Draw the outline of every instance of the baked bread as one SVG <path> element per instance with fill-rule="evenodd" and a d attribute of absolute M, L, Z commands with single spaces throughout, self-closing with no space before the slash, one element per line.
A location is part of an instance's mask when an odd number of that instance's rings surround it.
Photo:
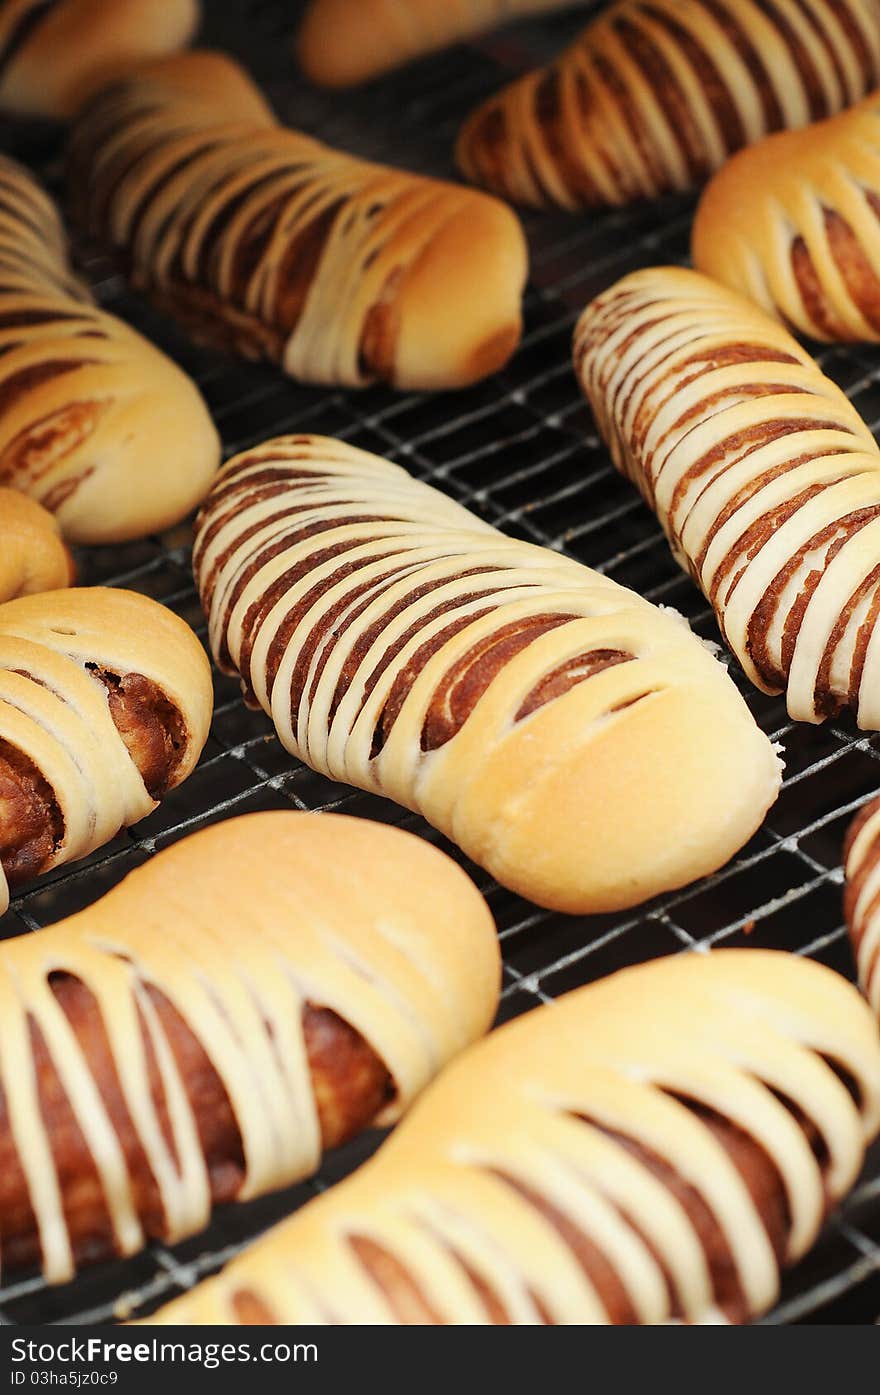
<path fill-rule="evenodd" d="M 874 799 L 864 806 L 850 826 L 844 848 L 845 884 L 844 909 L 857 962 L 859 982 L 876 1013 L 880 1014 L 880 879 L 880 799 Z"/>
<path fill-rule="evenodd" d="M 18 596 L 63 588 L 72 584 L 75 578 L 73 559 L 62 541 L 57 519 L 36 502 L 13 490 L 0 488 L 0 603 Z"/>
<path fill-rule="evenodd" d="M 185 47 L 195 33 L 201 13 L 197 0 L 79 0 L 0 0 L 0 109 L 26 117 L 69 118 L 92 92 L 143 60 Z"/>
<path fill-rule="evenodd" d="M 874 94 L 849 111 L 802 131 L 778 134 L 741 153 L 712 180 L 700 201 L 693 231 L 693 258 L 697 268 L 741 293 L 801 333 L 826 341 L 880 341 L 880 96 Z"/>
<path fill-rule="evenodd" d="M 220 1274 L 157 1312 L 153 1323 L 504 1324 L 742 1322 L 767 1310 L 777 1298 L 780 1271 L 810 1249 L 826 1214 L 850 1189 L 880 1123 L 880 1052 L 875 1021 L 853 987 L 825 967 L 779 952 L 733 950 L 680 956 L 629 969 L 531 1012 L 499 1030 L 449 1068 L 370 1163 L 250 1247 Z"/>
<path fill-rule="evenodd" d="M 76 279 L 68 263 L 63 229 L 55 206 L 27 171 L 0 156 L 0 483 L 26 492 L 56 515 L 66 538 L 78 543 L 110 543 L 139 537 L 177 523 L 199 503 L 220 460 L 219 438 L 197 389 L 181 369 L 126 324 L 96 307 L 85 285 Z"/>
<path fill-rule="evenodd" d="M 302 381 L 358 387 L 381 380 L 406 390 L 463 387 L 503 366 L 519 341 L 527 256 L 524 236 L 515 215 L 501 203 L 463 188 L 361 161 L 280 126 L 242 70 L 222 55 L 196 52 L 150 66 L 132 80 L 114 85 L 90 104 L 74 127 L 70 164 L 72 194 L 89 231 L 117 254 L 134 283 L 202 340 L 279 363 L 287 373 Z"/>
<path fill-rule="evenodd" d="M 831 115 L 861 98 L 880 83 L 880 6 L 876 0 L 637 0 L 617 0 L 599 14 L 555 64 L 524 76 L 480 107 L 465 124 L 458 142 L 458 162 L 468 178 L 521 204 L 569 208 L 615 206 L 700 184 L 737 149 L 776 130 L 797 127 Z"/>
<path fill-rule="evenodd" d="M 63 1282 L 82 1263 L 104 1256 L 133 1254 L 151 1237 L 176 1241 L 206 1226 L 213 1206 L 231 1199 L 247 1200 L 306 1177 L 320 1164 L 321 1152 L 375 1122 L 392 1123 L 447 1060 L 489 1028 L 497 1003 L 501 967 L 492 918 L 474 886 L 449 858 L 415 836 L 368 821 L 289 811 L 250 815 L 213 827 L 164 850 L 91 908 L 35 935 L 0 944 L 0 1239 L 4 1268 L 40 1259 L 46 1279 Z"/>
<path fill-rule="evenodd" d="M 189 776 L 207 739 L 213 701 L 210 667 L 201 646 L 185 622 L 168 609 L 139 594 L 116 589 L 96 588 L 54 591 L 19 597 L 0 605 L 0 914 L 8 906 L 8 890 L 58 865 L 81 858 L 151 812 L 162 796 Z"/>
<path fill-rule="evenodd" d="M 599 296 L 583 314 L 575 335 L 575 367 L 616 466 L 635 483 L 662 523 L 675 557 L 711 602 L 724 638 L 752 682 L 766 692 L 785 692 L 791 717 L 816 723 L 848 706 L 863 729 L 880 729 L 880 454 L 869 429 L 842 392 L 778 323 L 732 292 L 696 272 L 666 266 L 633 273 Z"/>
<path fill-rule="evenodd" d="M 562 555 L 505 537 L 448 498 L 384 460 L 323 437 L 291 436 L 270 441 L 227 462 L 198 519 L 194 566 L 215 657 L 223 671 L 240 673 L 246 697 L 271 715 L 282 744 L 314 769 L 416 809 L 505 885 L 546 907 L 577 913 L 621 908 L 715 870 L 748 840 L 778 792 L 779 762 L 724 670 L 682 620 Z"/>
<path fill-rule="evenodd" d="M 518 18 L 571 8 L 578 0 L 311 0 L 298 33 L 297 52 L 300 64 L 312 82 L 331 87 L 346 87 L 376 77 L 426 54 L 432 53 Z"/>

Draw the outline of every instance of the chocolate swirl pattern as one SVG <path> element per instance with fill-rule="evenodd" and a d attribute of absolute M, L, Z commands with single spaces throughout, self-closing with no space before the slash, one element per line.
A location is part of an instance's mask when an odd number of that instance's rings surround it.
<path fill-rule="evenodd" d="M 874 94 L 849 111 L 801 132 L 779 134 L 741 153 L 712 180 L 701 200 L 693 230 L 693 258 L 698 269 L 731 287 L 802 333 L 826 341 L 880 341 L 880 97 Z"/>
<path fill-rule="evenodd" d="M 191 774 L 208 734 L 213 698 L 209 664 L 199 642 L 179 616 L 145 597 L 117 589 L 95 588 L 24 595 L 0 605 L 0 912 L 6 911 L 9 889 L 59 865 L 81 858 L 154 810 L 161 797 Z"/>
<path fill-rule="evenodd" d="M 749 838 L 778 791 L 778 761 L 722 668 L 679 618 L 561 555 L 506 538 L 449 499 L 387 462 L 333 440 L 306 436 L 280 438 L 230 460 L 223 469 L 198 519 L 194 566 L 216 660 L 225 671 L 240 673 L 246 695 L 271 716 L 283 745 L 313 768 L 417 810 L 502 882 L 543 905 L 579 912 L 629 905 L 716 868 Z"/>
<path fill-rule="evenodd" d="M 630 969 L 527 1014 L 493 1034 L 448 1069 L 369 1164 L 254 1244 L 220 1274 L 156 1313 L 155 1323 L 476 1324 L 742 1322 L 767 1310 L 777 1297 L 781 1267 L 794 1263 L 811 1247 L 826 1214 L 855 1182 L 867 1143 L 880 1129 L 880 1049 L 873 1017 L 852 986 L 822 966 L 789 955 L 739 950 L 677 957 Z"/>
<path fill-rule="evenodd" d="M 880 896 L 880 799 L 873 799 L 861 810 L 849 828 L 844 851 L 845 883 L 844 909 L 857 962 L 859 982 L 875 1013 L 880 1014 Z"/>
<path fill-rule="evenodd" d="M 880 81 L 880 5 L 877 0 L 618 0 L 599 15 L 555 64 L 523 77 L 479 108 L 465 124 L 458 142 L 458 162 L 468 178 L 520 204 L 569 208 L 615 206 L 700 184 L 736 150 L 776 130 L 799 127 L 834 114 L 869 93 Z"/>
<path fill-rule="evenodd" d="M 55 514 L 67 539 L 82 543 L 118 542 L 145 535 L 178 522 L 198 504 L 219 462 L 219 439 L 195 385 L 174 363 L 120 320 L 98 309 L 69 266 L 63 230 L 55 207 L 37 183 L 19 166 L 0 156 L 0 484 L 23 491 Z"/>
<path fill-rule="evenodd" d="M 499 996 L 499 957 L 492 918 L 473 885 L 448 858 L 410 834 L 338 816 L 275 812 L 236 819 L 193 836 L 157 855 L 96 904 L 50 929 L 0 945 L 0 1243 L 4 1267 L 39 1258 L 50 1282 L 66 1281 L 80 1264 L 105 1255 L 136 1253 L 151 1236 L 174 1242 L 204 1227 L 218 1201 L 252 1198 L 305 1177 L 318 1167 L 323 1151 L 375 1120 L 393 1123 L 444 1063 L 488 1028 Z"/>
<path fill-rule="evenodd" d="M 462 188 L 353 159 L 292 130 L 282 129 L 242 70 L 219 54 L 192 53 L 155 65 L 97 97 L 76 124 L 71 148 L 71 190 L 91 231 L 120 256 L 134 283 L 202 339 L 279 363 L 288 374 L 305 381 L 356 387 L 380 380 L 402 388 L 462 387 L 498 369 L 519 342 L 526 253 L 523 233 L 513 213 L 499 202 Z"/>
<path fill-rule="evenodd" d="M 105 0 L 0 0 L 0 108 L 25 117 L 69 118 L 84 99 L 95 90 L 136 63 L 186 46 L 198 25 L 200 8 L 197 0 Z"/>
<path fill-rule="evenodd" d="M 344 87 L 368 80 L 429 53 L 435 52 L 512 20 L 572 7 L 578 0 L 311 0 L 298 34 L 297 49 L 300 64 L 312 81 L 331 87 Z"/>
<path fill-rule="evenodd" d="M 575 367 L 616 466 L 635 483 L 662 523 L 674 555 L 711 602 L 725 640 L 752 681 L 765 692 L 785 692 L 790 715 L 813 723 L 849 706 L 863 729 L 880 729 L 880 454 L 870 431 L 848 400 L 786 331 L 740 297 L 693 271 L 660 267 L 628 275 L 586 308 L 575 335 Z"/>

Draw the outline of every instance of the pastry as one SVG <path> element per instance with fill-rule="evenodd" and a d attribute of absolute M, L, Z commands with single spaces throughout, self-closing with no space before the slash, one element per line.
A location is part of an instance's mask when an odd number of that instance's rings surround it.
<path fill-rule="evenodd" d="M 271 715 L 283 746 L 315 769 L 417 810 L 502 883 L 544 906 L 576 913 L 622 908 L 716 869 L 748 840 L 778 792 L 779 762 L 724 670 L 682 620 L 560 554 L 505 537 L 448 498 L 380 458 L 323 437 L 294 436 L 278 438 L 232 459 L 223 467 L 198 519 L 194 566 L 215 657 L 223 671 L 240 673 L 247 698 Z"/>
<path fill-rule="evenodd" d="M 871 433 L 845 396 L 783 328 L 739 296 L 696 272 L 670 266 L 634 272 L 600 295 L 582 315 L 575 337 L 575 368 L 617 467 L 635 483 L 662 523 L 674 555 L 712 603 L 723 637 L 752 682 L 765 692 L 785 692 L 791 717 L 816 723 L 844 708 L 852 708 L 862 729 L 880 729 L 880 454 Z"/>
<path fill-rule="evenodd" d="M 250 815 L 212 827 L 164 850 L 92 907 L 36 934 L 0 944 L 0 1240 L 4 1269 L 39 1261 L 49 1282 L 65 1281 L 83 1262 L 137 1252 L 151 1237 L 173 1242 L 204 1228 L 215 1204 L 259 1196 L 309 1175 L 333 1146 L 374 1122 L 394 1122 L 445 1061 L 488 1029 L 497 1003 L 500 969 L 492 916 L 474 887 L 452 861 L 420 839 L 377 823 L 290 811 Z"/>
<path fill-rule="evenodd" d="M 0 605 L 0 914 L 8 906 L 8 890 L 58 865 L 81 858 L 151 812 L 163 795 L 189 776 L 207 739 L 213 700 L 210 668 L 202 647 L 185 622 L 168 609 L 137 593 L 96 587 L 19 596 Z"/>
<path fill-rule="evenodd" d="M 25 117 L 69 118 L 90 93 L 142 60 L 184 47 L 191 39 L 199 22 L 199 0 L 76 0 L 0 0 L 0 109 Z"/>
<path fill-rule="evenodd" d="M 747 297 L 801 333 L 826 341 L 880 341 L 880 97 L 874 94 L 849 111 L 802 131 L 777 134 L 739 154 L 711 181 L 700 202 L 693 230 L 693 259 L 699 269 Z"/>
<path fill-rule="evenodd" d="M 503 366 L 518 343 L 527 258 L 524 236 L 515 215 L 501 203 L 467 189 L 357 160 L 279 124 L 241 68 L 220 54 L 195 52 L 149 66 L 129 81 L 113 85 L 88 106 L 74 127 L 70 163 L 71 190 L 83 224 L 119 257 L 134 284 L 202 340 L 279 363 L 288 374 L 303 381 L 359 387 L 379 380 L 407 390 L 463 387 Z"/>
<path fill-rule="evenodd" d="M 779 952 L 731 950 L 677 956 L 624 971 L 520 1017 L 469 1051 L 445 1072 L 371 1162 L 250 1247 L 221 1273 L 157 1312 L 153 1323 L 616 1324 L 743 1322 L 771 1307 L 778 1295 L 780 1269 L 797 1261 L 813 1244 L 824 1218 L 852 1186 L 880 1122 L 880 1052 L 876 1023 L 853 987 L 825 967 Z"/>
<path fill-rule="evenodd" d="M 57 519 L 35 501 L 13 490 L 0 488 L 0 604 L 17 596 L 64 588 L 72 584 L 75 576 L 73 560 L 61 537 Z"/>
<path fill-rule="evenodd" d="M 880 83 L 880 7 L 877 0 L 618 0 L 601 11 L 556 63 L 526 75 L 481 106 L 466 122 L 458 142 L 458 164 L 470 179 L 521 204 L 568 208 L 615 206 L 700 184 L 737 149 L 776 130 L 799 127 L 836 113 L 866 95 Z"/>
<path fill-rule="evenodd" d="M 571 7 L 578 0 L 311 0 L 298 33 L 297 51 L 300 64 L 311 81 L 331 87 L 345 87 L 376 77 L 426 54 L 435 52 L 512 20 Z"/>
<path fill-rule="evenodd" d="M 880 799 L 875 798 L 864 807 L 853 821 L 848 832 L 844 852 L 846 890 L 844 900 L 845 915 L 857 961 L 859 981 L 875 1012 L 880 1014 L 880 878 Z"/>
<path fill-rule="evenodd" d="M 123 322 L 99 309 L 69 266 L 61 221 L 51 200 L 23 168 L 0 156 L 0 484 L 22 490 L 56 515 L 67 540 L 80 543 L 110 543 L 143 536 L 178 522 L 197 505 L 220 461 L 219 439 L 198 390 L 181 369 Z"/>

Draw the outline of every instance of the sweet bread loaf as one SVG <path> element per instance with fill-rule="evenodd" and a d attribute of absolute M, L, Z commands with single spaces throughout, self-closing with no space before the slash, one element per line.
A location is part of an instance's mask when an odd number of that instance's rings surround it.
<path fill-rule="evenodd" d="M 69 118 L 91 93 L 140 61 L 184 47 L 193 36 L 201 14 L 197 0 L 67 0 L 0 0 L 0 109 L 28 117 Z"/>
<path fill-rule="evenodd" d="M 753 683 L 766 692 L 785 692 L 791 717 L 815 723 L 845 707 L 852 708 L 862 729 L 880 729 L 880 454 L 869 429 L 841 391 L 778 323 L 732 292 L 696 272 L 666 266 L 633 273 L 599 296 L 584 312 L 575 335 L 575 368 L 616 466 L 635 483 L 660 520 L 675 556 L 711 602 L 724 638 Z"/>
<path fill-rule="evenodd" d="M 305 381 L 358 387 L 378 380 L 408 389 L 459 388 L 493 372 L 509 358 L 519 340 L 527 255 L 522 228 L 508 207 L 473 191 L 358 160 L 280 125 L 240 68 L 220 54 L 194 52 L 150 66 L 129 81 L 111 86 L 86 108 L 74 128 L 70 162 L 72 194 L 90 231 L 117 254 L 135 285 L 203 340 L 278 363 L 292 376 Z"/>
<path fill-rule="evenodd" d="M 346 87 L 373 78 L 423 55 L 437 51 L 515 19 L 572 7 L 578 0 L 311 0 L 298 33 L 297 51 L 300 64 L 311 81 L 331 87 Z"/>
<path fill-rule="evenodd" d="M 620 205 L 700 184 L 736 150 L 776 130 L 802 126 L 833 114 L 868 94 L 880 81 L 880 7 L 875 0 L 617 0 L 602 11 L 555 64 L 524 76 L 479 108 L 464 125 L 458 144 L 459 167 L 474 181 L 521 204 L 570 208 Z"/>
<path fill-rule="evenodd" d="M 223 671 L 240 673 L 246 697 L 271 715 L 283 746 L 315 769 L 415 809 L 506 885 L 544 906 L 577 913 L 626 907 L 717 868 L 747 841 L 777 794 L 780 764 L 725 671 L 681 619 L 560 554 L 504 537 L 447 497 L 384 460 L 323 437 L 291 436 L 270 441 L 227 462 L 198 519 L 194 567 L 215 658 Z"/>
<path fill-rule="evenodd" d="M 782 953 L 732 950 L 670 958 L 622 972 L 518 1018 L 469 1051 L 443 1074 L 372 1161 L 249 1248 L 220 1274 L 157 1312 L 155 1323 L 504 1324 L 742 1322 L 767 1310 L 777 1298 L 780 1269 L 798 1260 L 814 1242 L 825 1215 L 850 1189 L 880 1123 L 880 1053 L 876 1023 L 854 988 L 825 967 Z"/>
<path fill-rule="evenodd" d="M 8 890 L 58 865 L 81 858 L 151 812 L 162 796 L 189 776 L 207 739 L 213 701 L 210 667 L 201 646 L 185 622 L 168 609 L 137 593 L 105 588 L 52 591 L 19 597 L 0 605 L 0 914 L 8 906 Z"/>
<path fill-rule="evenodd" d="M 489 1028 L 497 1004 L 500 970 L 493 920 L 476 889 L 448 857 L 412 835 L 367 821 L 290 811 L 245 816 L 205 830 L 163 851 L 95 905 L 45 931 L 0 944 L 0 1244 L 4 1268 L 39 1261 L 50 1282 L 64 1281 L 83 1263 L 113 1254 L 133 1254 L 151 1238 L 176 1241 L 207 1225 L 214 1204 L 250 1199 L 310 1175 L 327 1149 L 375 1121 L 392 1123 L 448 1059 Z"/>
<path fill-rule="evenodd" d="M 194 383 L 168 358 L 121 321 L 97 308 L 87 289 L 70 271 L 62 226 L 52 200 L 23 168 L 0 156 L 0 483 L 24 491 L 56 515 L 66 538 L 79 543 L 118 542 L 152 533 L 181 520 L 198 503 L 220 461 L 219 438 Z"/>
<path fill-rule="evenodd" d="M 36 502 L 13 490 L 0 488 L 0 604 L 16 596 L 63 588 L 73 583 L 75 574 L 72 556 L 62 541 L 57 519 Z"/>
<path fill-rule="evenodd" d="M 857 962 L 859 982 L 876 1013 L 880 1014 L 880 879 L 880 799 L 873 799 L 861 810 L 849 828 L 844 848 L 845 886 L 844 909 Z"/>
<path fill-rule="evenodd" d="M 880 96 L 874 94 L 849 111 L 802 131 L 778 134 L 741 153 L 711 181 L 700 202 L 693 230 L 693 258 L 697 268 L 747 297 L 801 333 L 826 341 L 880 341 Z"/>

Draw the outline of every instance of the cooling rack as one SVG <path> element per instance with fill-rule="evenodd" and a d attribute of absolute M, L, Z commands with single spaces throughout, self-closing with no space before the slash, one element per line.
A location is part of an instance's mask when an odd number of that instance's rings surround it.
<path fill-rule="evenodd" d="M 692 201 L 675 199 L 597 217 L 526 216 L 533 261 L 523 347 L 504 373 L 464 393 L 441 395 L 337 392 L 296 386 L 270 367 L 248 364 L 194 347 L 133 296 L 94 249 L 78 248 L 80 264 L 102 303 L 152 337 L 198 380 L 222 432 L 226 455 L 284 430 L 332 434 L 398 461 L 512 535 L 561 550 L 686 615 L 702 637 L 718 638 L 712 614 L 701 595 L 675 566 L 655 519 L 610 465 L 570 369 L 570 338 L 576 315 L 590 297 L 634 266 L 685 260 Z M 781 796 L 762 828 L 734 861 L 715 876 L 622 915 L 573 918 L 539 911 L 464 863 L 487 897 L 499 926 L 505 955 L 501 1021 L 633 962 L 722 944 L 777 948 L 808 955 L 852 976 L 841 911 L 840 847 L 848 820 L 864 799 L 880 790 L 880 740 L 841 720 L 816 728 L 790 724 L 782 701 L 759 694 L 730 666 L 760 726 L 785 747 L 786 777 Z M 230 49 L 256 74 L 284 120 L 369 157 L 452 177 L 450 154 L 457 125 L 472 106 L 513 74 L 559 49 L 583 21 L 583 13 L 559 15 L 429 60 L 357 94 L 325 95 L 307 87 L 290 62 L 288 41 L 299 7 L 294 0 L 206 0 L 205 42 Z M 2 937 L 32 931 L 89 904 L 154 852 L 200 827 L 246 811 L 280 808 L 334 809 L 406 826 L 464 859 L 421 820 L 376 797 L 338 786 L 301 766 L 279 746 L 268 720 L 243 708 L 235 682 L 218 676 L 212 731 L 197 771 L 149 818 L 75 866 L 59 869 L 18 895 L 0 925 Z M 331 1155 L 316 1178 L 281 1194 L 223 1212 L 208 1231 L 177 1247 L 154 1244 L 137 1257 L 87 1271 L 71 1285 L 52 1289 L 33 1276 L 0 1287 L 0 1323 L 92 1322 L 145 1314 L 212 1272 L 261 1231 L 353 1169 L 380 1141 L 374 1133 Z M 809 1257 L 786 1279 L 781 1302 L 765 1322 L 873 1322 L 880 1313 L 880 1150 L 875 1151 L 859 1186 Z M 189 568 L 189 528 L 133 544 L 84 552 L 78 558 L 82 583 L 126 585 L 170 606 L 206 636 Z M 880 349 L 823 349 L 818 358 L 873 426 L 880 422 Z M 4 125 L 0 146 L 29 162 L 57 193 L 61 191 L 58 140 L 53 131 Z"/>

